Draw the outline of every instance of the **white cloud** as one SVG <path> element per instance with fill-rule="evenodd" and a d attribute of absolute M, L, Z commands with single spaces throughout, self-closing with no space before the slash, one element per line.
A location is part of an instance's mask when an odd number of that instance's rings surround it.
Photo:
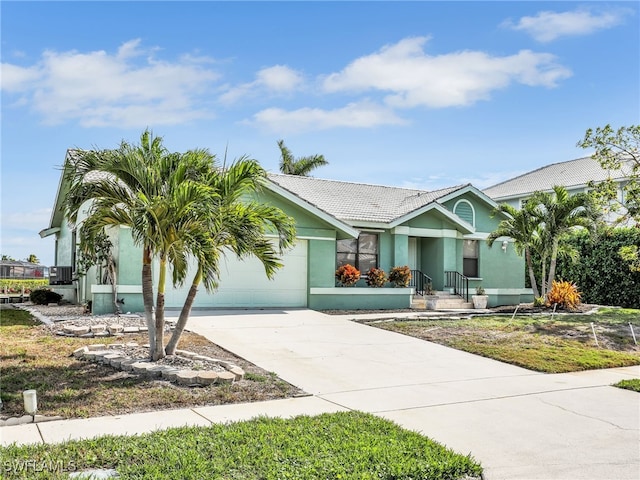
<path fill-rule="evenodd" d="M 76 121 L 85 126 L 109 126 L 134 127 L 175 124 L 195 119 L 211 117 L 211 113 L 202 107 L 204 95 L 211 90 L 210 84 L 219 78 L 219 74 L 204 66 L 211 60 L 186 56 L 172 62 L 154 58 L 152 50 L 143 50 L 138 39 L 123 44 L 114 55 L 102 50 L 85 53 L 74 51 L 63 52 L 45 51 L 37 65 L 26 67 L 3 64 L 2 90 L 17 92 L 28 97 L 33 109 L 41 114 L 47 124 L 59 124 L 69 121 Z"/>
<path fill-rule="evenodd" d="M 406 123 L 389 109 L 369 101 L 364 101 L 357 103 L 351 103 L 344 107 L 332 110 L 328 110 L 309 108 L 302 108 L 297 110 L 289 111 L 277 108 L 269 108 L 256 113 L 250 123 L 259 125 L 276 132 L 285 133 L 314 130 L 324 130 L 338 127 L 359 128 L 365 128 L 383 125 L 397 125 Z"/>
<path fill-rule="evenodd" d="M 256 78 L 253 82 L 245 83 L 230 89 L 219 98 L 223 103 L 232 103 L 243 97 L 259 95 L 263 93 L 272 94 L 285 94 L 293 92 L 300 88 L 303 83 L 303 74 L 284 65 L 278 65 L 265 68 L 257 72 Z"/>
<path fill-rule="evenodd" d="M 421 106 L 435 108 L 470 105 L 480 100 L 487 100 L 493 91 L 505 88 L 514 82 L 532 86 L 555 87 L 559 81 L 571 76 L 571 70 L 556 63 L 554 55 L 523 50 L 514 55 L 498 57 L 479 51 L 463 51 L 434 56 L 426 55 L 423 50 L 428 37 L 414 37 L 404 39 L 393 45 L 386 46 L 376 53 L 356 59 L 340 72 L 329 75 L 324 81 L 324 88 L 326 92 L 359 91 L 376 90 L 390 92 L 385 101 L 390 106 L 408 108 Z"/>
<path fill-rule="evenodd" d="M 51 219 L 52 208 L 42 208 L 36 210 L 16 212 L 8 212 L 4 211 L 2 215 L 2 229 L 33 229 L 40 230 L 47 227 Z"/>
<path fill-rule="evenodd" d="M 1 82 L 0 84 L 3 91 L 12 92 L 19 92 L 24 91 L 29 88 L 36 81 L 41 77 L 41 73 L 38 68 L 32 67 L 25 68 L 6 63 L 2 63 L 0 72 L 1 76 Z"/>
<path fill-rule="evenodd" d="M 539 42 L 549 42 L 564 36 L 572 36 L 587 35 L 603 29 L 611 28 L 621 23 L 630 10 L 622 9 L 595 13 L 589 9 L 582 8 L 572 11 L 564 12 L 542 11 L 533 16 L 522 17 L 516 24 L 509 19 L 502 24 L 506 27 L 526 32 Z"/>
<path fill-rule="evenodd" d="M 455 177 L 442 173 L 437 172 L 425 178 L 417 177 L 411 179 L 403 182 L 400 186 L 406 188 L 429 190 L 435 190 L 450 187 L 456 185 L 462 185 L 470 183 L 475 187 L 481 190 L 513 178 L 525 172 L 520 171 L 502 171 L 498 172 L 483 172 L 471 177 L 467 176 Z"/>

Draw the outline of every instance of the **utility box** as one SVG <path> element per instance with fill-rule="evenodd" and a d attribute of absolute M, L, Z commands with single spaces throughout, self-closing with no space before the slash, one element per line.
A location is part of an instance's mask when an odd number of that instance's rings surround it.
<path fill-rule="evenodd" d="M 49 285 L 68 285 L 72 284 L 72 278 L 73 268 L 70 266 L 53 266 L 49 268 Z"/>

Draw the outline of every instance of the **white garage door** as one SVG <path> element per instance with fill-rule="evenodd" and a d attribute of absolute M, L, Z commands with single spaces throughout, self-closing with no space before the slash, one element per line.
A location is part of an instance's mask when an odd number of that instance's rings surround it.
<path fill-rule="evenodd" d="M 235 256 L 229 254 L 220 266 L 221 274 L 218 290 L 210 295 L 201 285 L 195 300 L 194 307 L 228 308 L 247 307 L 305 307 L 307 303 L 307 240 L 298 240 L 295 247 L 282 257 L 284 267 L 278 270 L 274 278 L 270 281 L 265 274 L 263 265 L 257 259 L 249 257 L 242 261 L 237 260 Z M 166 305 L 170 308 L 181 308 L 188 292 L 189 284 L 177 289 L 167 288 L 166 295 Z"/>

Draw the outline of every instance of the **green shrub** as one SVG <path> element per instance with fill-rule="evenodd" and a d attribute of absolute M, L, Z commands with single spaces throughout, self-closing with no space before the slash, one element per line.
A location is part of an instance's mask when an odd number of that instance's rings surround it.
<path fill-rule="evenodd" d="M 31 292 L 29 297 L 31 302 L 38 305 L 46 305 L 50 303 L 59 303 L 63 296 L 51 290 L 47 289 L 40 288 L 35 290 Z"/>
<path fill-rule="evenodd" d="M 590 236 L 586 230 L 577 231 L 570 235 L 566 240 L 579 251 L 579 259 L 576 263 L 564 258 L 559 259 L 556 272 L 556 278 L 561 278 L 575 283 L 580 286 L 583 303 L 617 306 L 628 308 L 640 308 L 640 272 L 632 270 L 630 263 L 620 255 L 620 248 L 627 246 L 640 246 L 640 228 L 630 227 L 620 228 L 607 227 L 598 231 L 596 235 Z M 533 258 L 534 265 L 539 265 L 539 258 Z"/>
<path fill-rule="evenodd" d="M 12 293 L 21 293 L 24 288 L 24 293 L 28 293 L 38 288 L 42 288 L 48 285 L 49 282 L 48 279 L 12 279 L 8 278 L 6 279 L 0 279 L 0 290 L 5 291 Z"/>

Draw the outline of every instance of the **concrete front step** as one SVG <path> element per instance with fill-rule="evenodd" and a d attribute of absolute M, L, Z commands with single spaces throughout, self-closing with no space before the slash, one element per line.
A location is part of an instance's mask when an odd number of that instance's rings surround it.
<path fill-rule="evenodd" d="M 462 298 L 456 295 L 446 292 L 436 292 L 435 294 L 422 297 L 418 295 L 414 295 L 412 299 L 411 308 L 417 309 L 438 310 L 467 309 L 473 309 L 473 303 L 467 302 Z"/>

